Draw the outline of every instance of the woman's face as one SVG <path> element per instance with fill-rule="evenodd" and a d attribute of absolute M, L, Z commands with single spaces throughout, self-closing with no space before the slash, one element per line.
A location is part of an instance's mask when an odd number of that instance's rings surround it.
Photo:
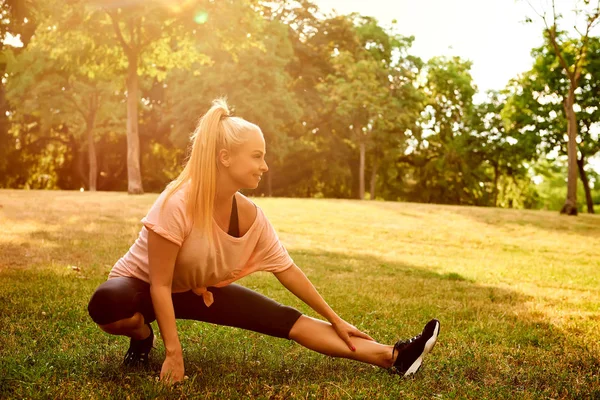
<path fill-rule="evenodd" d="M 257 187 L 261 179 L 262 174 L 268 171 L 268 167 L 264 158 L 266 153 L 265 142 L 262 133 L 256 130 L 251 130 L 247 132 L 247 142 L 231 154 L 229 158 L 229 164 L 226 169 L 230 177 L 240 188 L 253 189 Z"/>

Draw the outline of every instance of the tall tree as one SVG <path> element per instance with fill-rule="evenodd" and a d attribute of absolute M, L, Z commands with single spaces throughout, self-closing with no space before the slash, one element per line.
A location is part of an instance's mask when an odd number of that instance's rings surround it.
<path fill-rule="evenodd" d="M 88 173 L 87 188 L 95 192 L 98 173 L 95 140 L 104 131 L 114 129 L 119 122 L 119 99 L 113 94 L 120 89 L 115 86 L 115 82 L 110 80 L 93 80 L 86 74 L 84 65 L 63 65 L 59 62 L 50 62 L 52 56 L 38 45 L 39 40 L 43 38 L 43 33 L 35 35 L 35 42 L 26 51 L 13 58 L 9 52 L 3 53 L 9 58 L 8 69 L 7 99 L 13 104 L 16 114 L 38 116 L 41 131 L 39 140 L 45 140 L 55 136 L 49 131 L 63 127 L 73 133 L 80 140 L 87 143 Z M 60 52 L 61 56 L 66 56 L 65 52 Z M 78 72 L 73 67 L 81 68 Z M 58 44 L 53 50 L 58 50 Z"/>
<path fill-rule="evenodd" d="M 186 20 L 194 20 L 190 2 L 181 1 L 170 3 L 159 1 L 145 1 L 137 0 L 125 2 L 113 0 L 96 3 L 98 8 L 84 21 L 96 33 L 95 40 L 101 42 L 112 36 L 120 47 L 126 59 L 127 125 L 127 150 L 128 194 L 143 194 L 143 189 L 140 165 L 140 148 L 138 126 L 139 83 L 140 74 L 163 80 L 169 70 L 176 68 L 188 68 L 195 61 L 208 61 L 207 57 L 197 53 L 192 39 L 186 29 Z"/>
<path fill-rule="evenodd" d="M 0 1 L 0 38 L 7 39 L 9 35 L 20 40 L 22 46 L 14 48 L 7 40 L 0 41 L 0 51 L 12 50 L 17 53 L 26 49 L 37 26 L 37 20 L 32 6 L 31 1 L 13 0 Z M 21 148 L 17 150 L 15 136 L 10 133 L 11 123 L 8 117 L 14 113 L 10 104 L 5 97 L 5 78 L 0 85 L 0 186 L 10 186 L 15 174 L 19 175 L 25 168 L 24 159 L 19 157 L 19 153 L 23 153 Z M 5 76 L 7 64 L 7 57 L 0 57 L 0 76 Z"/>
<path fill-rule="evenodd" d="M 515 97 L 510 97 L 520 92 L 520 86 L 514 82 L 501 92 L 490 91 L 483 102 L 474 106 L 478 116 L 476 120 L 479 125 L 474 127 L 474 133 L 480 140 L 479 152 L 483 154 L 483 163 L 490 166 L 492 176 L 491 183 L 492 198 L 490 204 L 496 207 L 501 206 L 510 206 L 516 203 L 527 203 L 528 199 L 518 196 L 508 190 L 506 186 L 519 187 L 523 181 L 526 187 L 532 186 L 528 173 L 528 169 L 525 164 L 534 161 L 538 157 L 537 148 L 541 137 L 535 132 L 525 129 L 519 129 L 522 125 L 515 122 L 514 110 L 521 109 L 514 101 Z"/>
<path fill-rule="evenodd" d="M 412 38 L 406 38 L 384 31 L 373 18 L 351 15 L 346 17 L 353 27 L 354 40 L 349 42 L 346 48 L 335 47 L 329 50 L 333 70 L 322 83 L 317 86 L 327 105 L 328 115 L 337 117 L 341 125 L 341 133 L 348 130 L 347 144 L 358 149 L 358 199 L 364 199 L 366 182 L 367 153 L 377 152 L 371 159 L 371 198 L 375 198 L 375 187 L 376 177 L 386 148 L 399 148 L 404 140 L 404 131 L 407 127 L 409 109 L 401 108 L 402 99 L 413 83 L 400 63 L 406 62 L 406 51 L 412 43 Z"/>
<path fill-rule="evenodd" d="M 117 83 L 114 65 L 118 64 L 119 58 L 114 52 L 112 47 L 96 43 L 71 21 L 79 16 L 73 9 L 57 6 L 45 15 L 38 18 L 41 28 L 36 30 L 28 47 L 16 55 L 10 50 L 5 50 L 4 55 L 8 63 L 7 97 L 14 105 L 18 113 L 36 115 L 41 119 L 42 135 L 50 137 L 50 131 L 60 125 L 87 143 L 88 172 L 87 185 L 89 190 L 95 191 L 98 174 L 95 139 L 103 131 L 110 130 L 119 119 L 119 112 L 114 110 L 119 108 L 119 96 L 114 94 L 123 90 Z M 45 29 L 52 25 L 55 29 Z"/>
<path fill-rule="evenodd" d="M 569 42 L 574 43 L 570 40 L 560 41 L 567 37 L 566 33 L 560 31 L 557 25 L 561 15 L 557 13 L 555 1 L 552 0 L 552 10 L 537 11 L 533 5 L 528 1 L 529 5 L 542 20 L 545 26 L 544 33 L 545 38 L 554 51 L 560 63 L 563 72 L 567 78 L 569 83 L 567 91 L 563 97 L 563 107 L 567 122 L 568 149 L 568 169 L 567 192 L 565 204 L 561 209 L 561 213 L 569 215 L 577 215 L 577 177 L 578 173 L 577 158 L 577 142 L 578 132 L 577 119 L 574 107 L 576 100 L 576 92 L 580 85 L 580 78 L 587 59 L 589 50 L 588 43 L 591 31 L 600 19 L 600 0 L 593 2 L 589 0 L 580 1 L 577 5 L 577 13 L 583 18 L 585 30 L 579 33 L 581 37 L 576 41 L 577 46 L 573 51 L 568 51 Z"/>
<path fill-rule="evenodd" d="M 481 141 L 474 133 L 477 115 L 473 102 L 473 97 L 476 91 L 470 72 L 471 63 L 458 58 L 436 57 L 428 61 L 423 71 L 423 81 L 422 90 L 426 98 L 420 121 L 420 128 L 409 133 L 407 153 L 398 158 L 401 167 L 408 168 L 407 177 L 412 183 L 404 194 L 409 200 L 442 203 L 483 205 L 488 203 L 484 186 L 486 179 L 484 171 L 480 168 L 484 158 L 484 153 L 480 151 Z"/>
<path fill-rule="evenodd" d="M 569 90 L 570 82 L 565 76 L 557 55 L 548 43 L 532 51 L 535 61 L 532 69 L 513 82 L 515 87 L 507 101 L 506 116 L 513 121 L 515 128 L 524 134 L 534 134 L 539 138 L 540 151 L 549 156 L 568 156 L 569 141 L 565 139 L 568 126 L 564 104 Z M 594 206 L 588 176 L 588 160 L 600 151 L 600 143 L 593 128 L 600 118 L 600 111 L 597 106 L 600 101 L 599 93 L 600 83 L 600 39 L 591 36 L 588 41 L 589 51 L 586 62 L 583 66 L 573 108 L 575 113 L 578 133 L 576 162 L 579 176 L 582 180 L 588 213 L 594 213 Z M 573 59 L 576 55 L 572 53 L 579 48 L 577 40 L 569 41 L 564 40 L 565 48 L 564 52 L 566 59 Z"/>
<path fill-rule="evenodd" d="M 214 62 L 202 65 L 195 65 L 191 71 L 176 71 L 166 81 L 166 105 L 163 122 L 172 125 L 171 137 L 176 146 L 183 148 L 200 115 L 209 107 L 212 99 L 225 96 L 233 109 L 233 115 L 240 115 L 260 126 L 267 142 L 267 160 L 269 164 L 269 171 L 257 192 L 272 195 L 271 181 L 291 148 L 291 140 L 286 129 L 295 120 L 299 118 L 301 111 L 290 88 L 292 79 L 286 69 L 293 56 L 292 48 L 287 35 L 287 27 L 278 20 L 264 17 L 248 4 L 233 2 L 212 10 L 206 23 L 196 30 L 197 47 Z M 237 24 L 230 23 L 238 20 Z"/>

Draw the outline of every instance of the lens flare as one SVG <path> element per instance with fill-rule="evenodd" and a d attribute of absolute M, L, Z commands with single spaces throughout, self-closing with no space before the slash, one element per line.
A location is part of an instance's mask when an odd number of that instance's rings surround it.
<path fill-rule="evenodd" d="M 198 12 L 197 12 L 194 18 L 194 20 L 196 23 L 201 25 L 202 24 L 206 23 L 208 19 L 208 13 L 204 11 L 200 11 Z"/>

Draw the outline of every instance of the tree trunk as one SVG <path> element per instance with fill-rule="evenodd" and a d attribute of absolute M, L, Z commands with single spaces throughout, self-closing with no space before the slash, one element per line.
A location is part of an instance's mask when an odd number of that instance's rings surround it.
<path fill-rule="evenodd" d="M 370 200 L 375 200 L 375 190 L 377 173 L 380 163 L 380 158 L 376 158 L 376 159 L 373 164 L 370 182 Z"/>
<path fill-rule="evenodd" d="M 577 163 L 580 177 L 582 181 L 585 193 L 586 198 L 587 210 L 589 214 L 594 214 L 594 205 L 589 184 L 585 170 L 584 171 L 585 161 L 583 154 L 581 159 L 577 159 Z"/>
<path fill-rule="evenodd" d="M 268 197 L 272 197 L 272 169 L 268 169 L 270 170 L 266 173 L 267 177 L 267 195 Z"/>
<path fill-rule="evenodd" d="M 359 174 L 359 199 L 364 201 L 365 189 L 365 158 L 366 148 L 365 144 L 362 139 L 359 144 L 360 153 Z"/>
<path fill-rule="evenodd" d="M 93 138 L 93 128 L 88 126 L 87 130 L 88 152 L 89 171 L 88 186 L 88 190 L 95 192 L 97 184 L 97 160 L 94 141 Z"/>
<path fill-rule="evenodd" d="M 494 207 L 498 207 L 498 192 L 499 192 L 498 188 L 499 168 L 497 164 L 494 164 L 494 184 L 493 201 Z"/>
<path fill-rule="evenodd" d="M 97 159 L 95 145 L 93 135 L 96 114 L 98 106 L 98 98 L 96 93 L 94 93 L 91 98 L 90 104 L 89 108 L 90 108 L 86 123 L 86 134 L 88 145 L 88 159 L 89 167 L 88 190 L 95 192 L 97 189 L 97 179 L 98 175 L 97 170 Z"/>
<path fill-rule="evenodd" d="M 84 160 L 85 154 L 83 150 L 78 145 L 77 158 L 77 172 L 82 182 L 81 188 L 82 187 L 86 185 L 89 187 L 89 174 L 87 177 L 85 174 L 85 167 Z"/>
<path fill-rule="evenodd" d="M 137 60 L 137 54 L 131 54 L 128 58 L 129 66 L 128 64 L 127 87 L 127 156 L 128 178 L 128 194 L 143 194 L 143 188 L 141 179 L 140 160 L 140 149 L 138 127 L 138 89 Z"/>
<path fill-rule="evenodd" d="M 577 175 L 578 171 L 577 166 L 577 145 L 576 141 L 577 135 L 577 127 L 576 116 L 573 108 L 575 97 L 573 83 L 569 90 L 569 94 L 565 100 L 564 107 L 567 119 L 568 133 L 568 170 L 567 193 L 566 201 L 560 212 L 562 214 L 573 215 L 577 215 Z"/>

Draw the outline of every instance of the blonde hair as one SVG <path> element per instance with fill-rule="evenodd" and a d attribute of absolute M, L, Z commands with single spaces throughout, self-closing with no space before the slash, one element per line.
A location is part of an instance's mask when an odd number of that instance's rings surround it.
<path fill-rule="evenodd" d="M 194 222 L 194 226 L 207 238 L 210 245 L 210 250 L 214 249 L 213 230 L 212 224 L 216 186 L 218 162 L 218 154 L 221 149 L 225 149 L 233 153 L 247 141 L 246 132 L 254 129 L 262 133 L 257 125 L 238 117 L 231 117 L 228 105 L 225 99 L 221 98 L 213 101 L 212 106 L 200 119 L 191 137 L 191 153 L 183 170 L 178 177 L 167 186 L 163 206 L 172 195 L 185 184 L 189 183 L 186 200 L 186 211 Z"/>

